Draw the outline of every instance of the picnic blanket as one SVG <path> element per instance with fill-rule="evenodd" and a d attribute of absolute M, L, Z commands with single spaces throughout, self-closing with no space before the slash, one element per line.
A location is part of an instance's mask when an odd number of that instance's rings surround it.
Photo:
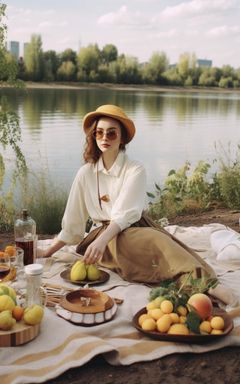
<path fill-rule="evenodd" d="M 37 338 L 26 344 L 16 347 L 2 348 L 0 352 L 0 378 L 1 384 L 16 383 L 41 383 L 58 376 L 70 368 L 84 365 L 95 356 L 101 354 L 110 365 L 129 365 L 133 363 L 154 360 L 175 353 L 202 353 L 230 346 L 240 346 L 240 318 L 234 318 L 234 329 L 228 336 L 201 345 L 169 342 L 150 339 L 135 329 L 132 323 L 133 315 L 147 304 L 150 288 L 142 284 L 133 284 L 123 280 L 116 274 L 110 271 L 110 278 L 105 284 L 95 287 L 111 296 L 124 299 L 123 304 L 119 305 L 115 317 L 109 322 L 89 327 L 75 325 L 60 317 L 56 314 L 54 309 L 46 308 L 44 318 L 41 325 L 41 332 Z M 211 245 L 211 237 L 218 231 L 233 231 L 218 223 L 197 227 L 189 227 L 169 226 L 165 228 L 194 249 L 215 269 L 221 283 L 225 285 L 231 293 L 226 307 L 227 311 L 240 303 L 240 258 L 232 260 L 229 254 L 229 259 L 218 260 L 216 251 Z M 65 281 L 59 276 L 60 271 L 64 269 L 68 263 L 76 257 L 72 248 L 66 248 L 55 254 L 53 262 L 47 261 L 44 273 L 43 281 L 59 284 L 73 288 L 79 288 Z"/>

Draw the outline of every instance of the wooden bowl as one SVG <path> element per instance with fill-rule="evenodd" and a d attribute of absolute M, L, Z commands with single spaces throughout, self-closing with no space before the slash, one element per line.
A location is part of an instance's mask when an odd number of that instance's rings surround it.
<path fill-rule="evenodd" d="M 113 299 L 105 293 L 92 289 L 80 289 L 68 293 L 64 296 L 60 303 L 63 308 L 76 313 L 87 313 L 85 314 L 104 312 L 113 307 L 114 303 Z"/>
<path fill-rule="evenodd" d="M 35 326 L 27 325 L 22 321 L 19 322 L 16 322 L 16 323 L 11 330 L 7 331 L 0 330 L 0 347 L 8 347 L 21 345 L 26 343 L 32 340 L 37 337 L 40 331 L 40 324 L 34 325 Z"/>

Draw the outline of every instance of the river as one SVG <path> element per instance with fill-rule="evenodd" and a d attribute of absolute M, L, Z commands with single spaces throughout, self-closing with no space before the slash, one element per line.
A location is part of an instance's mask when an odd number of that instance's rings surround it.
<path fill-rule="evenodd" d="M 155 182 L 161 185 L 170 169 L 176 169 L 184 165 L 185 161 L 189 161 L 193 168 L 200 159 L 212 163 L 217 156 L 215 146 L 227 148 L 229 142 L 233 151 L 239 141 L 240 93 L 236 92 L 182 91 L 171 90 L 166 92 L 152 89 L 119 89 L 94 87 L 70 88 L 69 89 L 51 88 L 36 88 L 23 90 L 5 89 L 0 89 L 0 95 L 6 95 L 12 110 L 19 113 L 22 139 L 21 146 L 29 167 L 35 173 L 43 172 L 55 186 L 59 184 L 68 190 L 75 175 L 82 162 L 82 152 L 85 138 L 82 128 L 82 120 L 84 115 L 102 104 L 116 104 L 122 107 L 129 116 L 134 120 L 136 127 L 136 135 L 134 139 L 128 146 L 127 151 L 129 155 L 145 164 L 148 175 L 148 190 L 153 191 Z M 7 167 L 10 172 L 12 165 L 12 154 L 8 150 L 5 154 L 8 163 Z"/>

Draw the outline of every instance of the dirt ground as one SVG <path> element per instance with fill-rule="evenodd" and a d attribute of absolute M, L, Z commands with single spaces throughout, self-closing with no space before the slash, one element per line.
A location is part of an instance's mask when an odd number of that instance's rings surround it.
<path fill-rule="evenodd" d="M 48 382 L 48 384 L 73 384 L 77 383 L 86 384 L 92 383 L 97 384 L 165 384 L 191 384 L 195 383 L 208 384 L 240 384 L 240 347 L 229 347 L 223 349 L 202 354 L 174 354 L 149 362 L 133 364 L 129 366 L 118 366 L 114 367 L 110 365 L 100 356 L 95 358 L 82 367 L 71 369 L 60 376 Z M 240 216 L 240 211 L 231 211 L 223 209 L 216 209 L 216 210 L 196 215 L 179 216 L 170 222 L 170 224 L 178 224 L 184 226 L 199 226 L 211 223 L 222 223 L 239 232 L 240 232 L 239 220 Z M 1 245 L 8 242 L 12 239 L 12 235 L 1 234 L 0 239 Z"/>

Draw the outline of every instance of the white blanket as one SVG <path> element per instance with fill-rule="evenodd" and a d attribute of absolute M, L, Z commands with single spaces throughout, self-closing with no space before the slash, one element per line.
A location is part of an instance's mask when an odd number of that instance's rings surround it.
<path fill-rule="evenodd" d="M 132 318 L 137 311 L 146 305 L 150 288 L 142 284 L 131 284 L 123 280 L 114 273 L 110 273 L 110 280 L 104 284 L 95 288 L 108 292 L 110 296 L 120 298 L 124 300 L 123 304 L 119 306 L 115 317 L 109 322 L 95 326 L 87 327 L 75 325 L 57 316 L 53 309 L 46 308 L 44 319 L 41 325 L 41 331 L 38 337 L 27 344 L 17 347 L 2 348 L 0 352 L 0 378 L 1 384 L 16 383 L 37 383 L 44 382 L 59 375 L 71 367 L 81 366 L 98 354 L 102 354 L 111 365 L 128 365 L 136 362 L 149 361 L 174 353 L 201 353 L 222 348 L 228 346 L 240 346 L 240 318 L 234 319 L 234 329 L 231 334 L 216 341 L 202 345 L 167 342 L 153 340 L 141 334 L 133 327 Z M 240 300 L 240 262 L 222 261 L 217 260 L 217 254 L 211 246 L 211 235 L 218 230 L 226 230 L 226 227 L 219 224 L 212 224 L 201 227 L 192 227 L 188 228 L 173 226 L 166 227 L 172 233 L 187 244 L 196 249 L 203 258 L 213 266 L 217 273 L 220 280 L 227 288 L 231 288 L 235 299 L 227 306 L 227 310 Z M 44 280 L 74 288 L 72 284 L 64 281 L 58 274 L 67 266 L 60 259 L 69 262 L 69 249 L 65 249 L 62 253 L 56 254 L 54 263 L 45 265 Z"/>

